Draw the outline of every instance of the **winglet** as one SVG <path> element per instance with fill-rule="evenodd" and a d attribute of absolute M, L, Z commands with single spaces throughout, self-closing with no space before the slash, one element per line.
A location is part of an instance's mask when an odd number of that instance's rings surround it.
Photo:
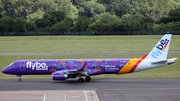
<path fill-rule="evenodd" d="M 88 62 L 86 62 L 82 68 L 78 69 L 78 71 L 84 71 L 86 68 Z"/>

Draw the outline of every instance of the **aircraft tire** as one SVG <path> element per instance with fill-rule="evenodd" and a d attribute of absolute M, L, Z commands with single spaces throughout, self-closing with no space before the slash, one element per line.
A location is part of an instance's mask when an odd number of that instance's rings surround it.
<path fill-rule="evenodd" d="M 79 83 L 83 83 L 84 81 L 84 79 L 83 78 L 79 78 L 78 81 Z"/>
<path fill-rule="evenodd" d="M 18 82 L 21 82 L 23 80 L 20 78 L 19 77 Z"/>
<path fill-rule="evenodd" d="M 85 80 L 88 81 L 92 80 L 91 79 L 91 77 L 90 76 L 86 76 Z"/>

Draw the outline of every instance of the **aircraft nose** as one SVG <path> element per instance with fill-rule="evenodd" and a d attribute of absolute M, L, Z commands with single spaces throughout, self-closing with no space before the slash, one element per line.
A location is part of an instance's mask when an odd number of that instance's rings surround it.
<path fill-rule="evenodd" d="M 2 71 L 2 73 L 6 73 L 5 74 L 7 73 L 7 69 L 5 67 Z"/>
<path fill-rule="evenodd" d="M 8 72 L 7 68 L 4 68 L 2 71 L 2 73 L 7 74 Z"/>
<path fill-rule="evenodd" d="M 9 74 L 10 70 L 11 71 L 9 67 L 7 67 L 3 69 L 2 72 L 2 73 L 7 74 Z"/>

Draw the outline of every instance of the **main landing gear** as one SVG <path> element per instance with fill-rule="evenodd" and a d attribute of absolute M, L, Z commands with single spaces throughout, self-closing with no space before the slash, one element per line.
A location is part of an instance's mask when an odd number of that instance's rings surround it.
<path fill-rule="evenodd" d="M 17 75 L 18 78 L 19 76 L 18 82 L 21 82 L 22 81 L 21 76 L 23 75 Z"/>
<path fill-rule="evenodd" d="M 89 76 L 85 77 L 85 81 L 87 81 L 87 82 L 91 80 L 91 78 L 92 77 Z M 84 81 L 84 79 L 83 78 L 79 78 L 78 81 L 79 83 L 83 83 Z"/>
<path fill-rule="evenodd" d="M 90 81 L 91 79 L 90 75 L 89 77 L 88 75 L 85 79 L 86 81 Z"/>
<path fill-rule="evenodd" d="M 84 79 L 83 78 L 79 78 L 78 81 L 80 83 L 84 82 Z"/>

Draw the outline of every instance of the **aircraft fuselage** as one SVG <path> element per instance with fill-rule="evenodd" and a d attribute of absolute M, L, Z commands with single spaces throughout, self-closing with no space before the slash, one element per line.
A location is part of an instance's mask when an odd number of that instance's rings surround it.
<path fill-rule="evenodd" d="M 85 71 L 86 72 L 90 75 L 103 74 L 118 74 L 122 68 L 126 65 L 128 65 L 130 69 L 129 70 L 133 68 L 134 66 L 134 65 L 138 59 L 67 59 L 59 59 L 55 60 L 21 60 L 15 61 L 13 65 L 12 64 L 6 68 L 3 72 L 9 74 L 22 75 L 26 75 L 45 74 L 52 74 L 53 72 L 65 70 L 77 70 L 82 68 L 87 61 L 87 65 Z M 131 61 L 133 60 L 135 62 L 127 63 L 131 60 Z M 127 71 L 127 73 L 129 72 L 131 71 Z"/>

